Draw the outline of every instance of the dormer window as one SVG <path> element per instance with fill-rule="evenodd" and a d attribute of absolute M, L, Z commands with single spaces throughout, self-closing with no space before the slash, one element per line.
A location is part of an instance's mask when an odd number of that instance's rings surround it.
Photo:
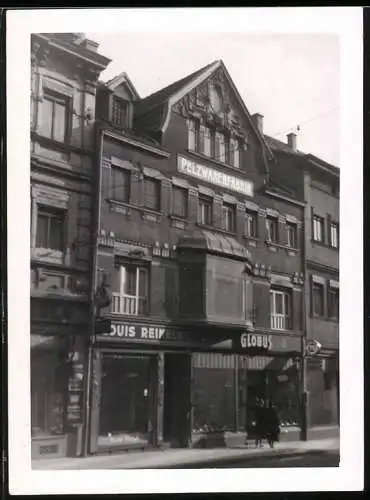
<path fill-rule="evenodd" d="M 119 127 L 123 127 L 126 125 L 127 121 L 127 113 L 128 109 L 127 104 L 125 101 L 116 97 L 113 97 L 112 104 L 112 122 L 115 126 Z"/>

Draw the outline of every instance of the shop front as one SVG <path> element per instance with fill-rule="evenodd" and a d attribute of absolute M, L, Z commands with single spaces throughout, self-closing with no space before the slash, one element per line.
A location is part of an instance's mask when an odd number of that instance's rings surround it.
<path fill-rule="evenodd" d="M 87 330 L 85 311 L 83 306 L 77 312 L 80 316 L 80 322 L 72 323 L 53 321 L 47 316 L 47 312 L 56 319 L 64 317 L 67 305 L 48 300 L 32 301 L 31 309 L 30 361 L 31 369 L 31 453 L 32 459 L 74 456 L 78 453 L 78 441 L 82 425 L 84 353 L 84 340 Z"/>
<path fill-rule="evenodd" d="M 166 446 L 173 447 L 187 447 L 196 446 L 199 439 L 208 433 L 242 433 L 247 430 L 256 399 L 272 400 L 276 405 L 283 425 L 299 425 L 299 362 L 300 337 L 276 335 L 256 335 L 256 343 L 262 342 L 262 347 L 242 347 L 241 340 L 247 334 L 228 328 L 139 323 L 128 321 L 112 320 L 110 332 L 96 336 L 93 358 L 92 410 L 91 418 L 90 454 L 110 450 Z M 264 341 L 268 348 L 263 348 Z"/>

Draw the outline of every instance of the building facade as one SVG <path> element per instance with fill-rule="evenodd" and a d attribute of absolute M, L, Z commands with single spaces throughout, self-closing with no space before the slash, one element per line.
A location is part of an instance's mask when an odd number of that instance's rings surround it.
<path fill-rule="evenodd" d="M 33 458 L 62 456 L 79 453 L 76 446 L 82 426 L 84 355 L 86 342 L 89 337 L 92 254 L 91 240 L 92 226 L 92 203 L 93 171 L 95 155 L 94 148 L 95 90 L 97 79 L 109 60 L 96 53 L 97 45 L 78 34 L 34 34 L 31 38 L 32 53 L 31 90 L 31 299 L 31 425 Z"/>
<path fill-rule="evenodd" d="M 263 134 L 261 116 L 249 114 L 222 61 L 217 61 L 145 98 L 140 98 L 125 73 L 98 88 L 97 99 L 99 177 L 97 198 L 99 207 L 95 277 L 95 289 L 110 289 L 111 303 L 98 308 L 99 321 L 109 319 L 109 330 L 101 328 L 92 334 L 88 429 L 89 453 L 121 448 L 169 445 L 177 447 L 197 446 L 205 435 L 212 431 L 245 432 L 252 423 L 252 411 L 258 399 L 275 401 L 283 427 L 299 430 L 302 423 L 302 365 L 304 274 L 304 202 L 294 190 L 285 189 L 272 178 L 271 171 L 276 159 Z"/>
<path fill-rule="evenodd" d="M 328 426 L 339 426 L 339 195 L 340 189 L 338 168 L 312 155 L 300 152 L 297 147 L 295 134 L 289 134 L 287 145 L 267 137 L 269 143 L 279 160 L 279 165 L 274 174 L 277 179 L 282 180 L 302 196 L 305 202 L 304 239 L 305 295 L 304 328 L 307 341 L 318 341 L 322 349 L 314 356 L 307 356 L 305 370 L 305 391 L 307 395 L 307 427 Z"/>

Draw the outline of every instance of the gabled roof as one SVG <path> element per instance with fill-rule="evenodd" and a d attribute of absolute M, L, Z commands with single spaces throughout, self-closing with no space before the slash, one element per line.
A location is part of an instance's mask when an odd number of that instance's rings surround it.
<path fill-rule="evenodd" d="M 197 77 L 201 75 L 205 72 L 210 68 L 218 63 L 218 61 L 209 64 L 196 71 L 185 77 L 159 90 L 140 100 L 137 104 L 136 110 L 137 114 L 144 114 L 153 108 L 159 106 L 166 104 L 169 99 L 182 89 L 192 83 Z"/>
<path fill-rule="evenodd" d="M 269 136 L 265 134 L 265 139 L 272 149 L 291 155 L 299 157 L 308 161 L 311 165 L 329 173 L 339 177 L 340 173 L 339 169 L 336 165 L 331 164 L 320 158 L 315 155 L 309 153 L 307 154 L 299 150 L 294 150 L 287 144 L 279 140 Z"/>
<path fill-rule="evenodd" d="M 171 107 L 192 90 L 208 78 L 217 69 L 222 68 L 227 80 L 250 123 L 251 127 L 268 152 L 271 158 L 273 158 L 273 154 L 262 133 L 255 127 L 250 114 L 246 106 L 221 59 L 209 64 L 189 75 L 152 94 L 138 102 L 135 108 L 135 112 L 138 123 L 142 122 L 145 116 L 145 122 L 149 124 L 150 130 L 157 132 L 159 131 L 164 132 L 169 122 Z"/>
<path fill-rule="evenodd" d="M 123 83 L 127 83 L 126 84 L 132 95 L 135 101 L 136 100 L 140 100 L 140 97 L 136 89 L 129 78 L 126 72 L 121 72 L 121 73 L 117 75 L 110 80 L 105 83 L 105 86 L 109 89 L 113 91 Z"/>

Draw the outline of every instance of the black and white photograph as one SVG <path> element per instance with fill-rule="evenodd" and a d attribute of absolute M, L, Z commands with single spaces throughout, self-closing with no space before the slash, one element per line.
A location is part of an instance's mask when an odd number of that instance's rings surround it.
<path fill-rule="evenodd" d="M 293 491 L 351 489 L 362 482 L 362 333 L 361 210 L 362 66 L 351 72 L 349 63 L 361 60 L 361 9 L 237 9 L 188 9 L 55 10 L 14 12 L 7 19 L 12 39 L 24 38 L 23 59 L 15 52 L 8 76 L 10 98 L 20 95 L 8 108 L 9 185 L 8 226 L 20 225 L 14 240 L 10 231 L 8 251 L 15 282 L 9 289 L 9 416 L 13 410 L 22 423 L 9 422 L 9 467 L 14 469 L 13 491 L 40 493 L 95 493 L 235 491 Z M 27 466 L 27 480 L 21 478 L 20 453 Z M 214 479 L 199 484 L 202 469 Z"/>

